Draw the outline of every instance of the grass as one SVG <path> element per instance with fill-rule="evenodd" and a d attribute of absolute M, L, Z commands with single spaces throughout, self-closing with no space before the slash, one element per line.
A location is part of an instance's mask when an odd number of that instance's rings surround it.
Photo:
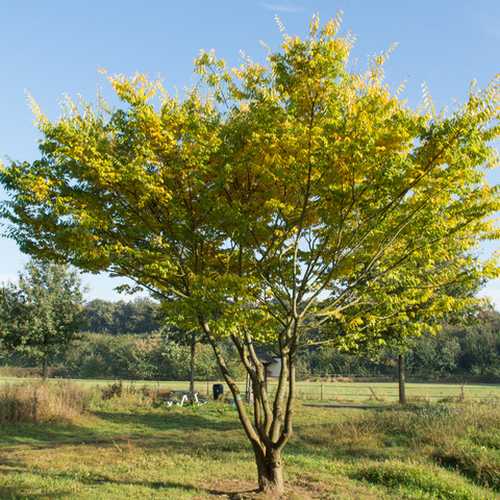
<path fill-rule="evenodd" d="M 315 382 L 301 381 L 297 384 L 298 398 L 309 401 L 351 402 L 376 401 L 373 395 L 381 402 L 391 403 L 398 400 L 398 388 L 396 382 Z M 448 398 L 461 398 L 462 386 L 458 384 L 414 383 L 407 383 L 407 396 L 409 400 L 428 401 L 436 401 Z M 500 398 L 500 384 L 476 384 L 472 385 L 466 384 L 463 388 L 464 398 L 471 400 L 478 400 Z M 137 380 L 124 382 L 125 385 L 165 388 L 176 390 L 188 390 L 189 382 L 181 381 L 148 381 Z M 86 379 L 74 379 L 70 381 L 87 388 L 103 385 L 109 385 L 112 380 Z M 207 382 L 201 381 L 196 384 L 197 390 L 201 393 L 210 395 L 214 381 Z M 38 379 L 24 379 L 12 377 L 0 377 L 0 383 L 16 383 L 22 381 Z M 244 391 L 246 383 L 240 382 L 240 389 Z M 270 386 L 275 385 L 274 381 L 270 381 Z"/>
<path fill-rule="evenodd" d="M 237 492 L 247 492 L 255 488 L 255 476 L 252 454 L 240 428 L 235 412 L 229 405 L 214 403 L 195 408 L 155 408 L 129 392 L 126 397 L 101 400 L 95 390 L 90 411 L 68 421 L 0 425 L 0 498 L 133 499 L 137 498 L 180 499 L 230 498 Z M 448 404 L 416 404 L 401 408 L 396 406 L 374 410 L 311 408 L 298 403 L 294 437 L 286 449 L 286 476 L 289 498 L 390 499 L 491 499 L 500 497 L 498 479 L 500 472 L 500 406 L 493 400 L 486 403 L 471 402 Z"/>
<path fill-rule="evenodd" d="M 61 421 L 70 420 L 76 416 L 82 414 L 88 406 L 90 396 L 87 391 L 74 384 L 66 382 L 49 384 L 44 384 L 38 381 L 30 384 L 4 384 L 0 386 L 0 424 Z"/>

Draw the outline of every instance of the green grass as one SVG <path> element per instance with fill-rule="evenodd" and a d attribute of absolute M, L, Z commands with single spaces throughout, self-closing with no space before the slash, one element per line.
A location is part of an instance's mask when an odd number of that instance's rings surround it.
<path fill-rule="evenodd" d="M 388 382 L 312 382 L 302 381 L 297 384 L 298 397 L 303 400 L 320 401 L 359 402 L 374 400 L 372 389 L 379 400 L 388 403 L 398 401 L 398 387 L 396 383 Z M 435 401 L 446 398 L 456 398 L 461 396 L 462 386 L 458 384 L 417 383 L 407 383 L 407 397 L 411 399 Z M 465 399 L 474 400 L 500 398 L 500 384 L 479 384 L 471 385 L 465 384 L 464 389 Z M 187 390 L 189 385 L 186 381 L 163 381 L 159 382 L 135 380 L 136 381 L 124 381 L 124 385 L 158 387 L 176 390 Z M 91 387 L 111 384 L 112 380 L 86 379 L 74 379 L 73 381 L 85 387 Z M 211 394 L 213 381 L 207 382 L 196 382 L 197 391 L 204 394 Z M 29 379 L 23 379 L 12 377 L 0 377 L 0 384 L 4 382 L 13 383 Z M 244 391 L 246 385 L 242 381 L 239 388 Z M 276 384 L 270 381 L 271 388 Z"/>
<path fill-rule="evenodd" d="M 256 487 L 252 454 L 240 428 L 235 412 L 228 404 L 212 403 L 196 408 L 151 408 L 138 398 L 130 396 L 103 402 L 95 396 L 89 413 L 65 423 L 6 425 L 0 428 L 0 498 L 73 499 L 180 499 L 229 498 L 232 493 L 249 491 Z M 488 403 L 466 402 L 462 404 L 422 404 L 371 410 L 311 408 L 298 403 L 294 437 L 286 449 L 286 476 L 289 498 L 390 499 L 500 499 L 498 479 L 500 472 L 500 408 L 493 400 Z"/>

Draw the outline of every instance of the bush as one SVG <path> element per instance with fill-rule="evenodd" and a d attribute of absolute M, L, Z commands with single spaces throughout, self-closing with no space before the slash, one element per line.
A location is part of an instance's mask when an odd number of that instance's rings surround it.
<path fill-rule="evenodd" d="M 144 385 L 140 387 L 135 386 L 131 384 L 125 386 L 121 380 L 105 386 L 100 389 L 101 396 L 101 400 L 106 401 L 117 399 L 125 399 L 138 402 L 143 403 L 149 406 L 159 406 L 166 401 L 176 397 L 174 390 L 166 388 L 155 388 Z"/>
<path fill-rule="evenodd" d="M 166 339 L 159 334 L 153 334 L 145 336 L 133 335 L 116 335 L 86 333 L 73 343 L 71 348 L 60 361 L 59 367 L 54 371 L 54 376 L 77 378 L 98 378 L 132 380 L 187 380 L 189 376 L 190 347 L 176 343 L 175 341 Z M 196 361 L 196 380 L 216 380 L 220 378 L 220 373 L 209 345 L 200 344 L 197 348 Z M 236 377 L 241 376 L 243 371 L 234 354 L 226 356 L 231 369 Z"/>
<path fill-rule="evenodd" d="M 119 381 L 103 388 L 102 388 L 101 392 L 101 396 L 103 400 L 107 400 L 111 399 L 115 397 L 122 397 L 123 393 L 123 385 L 121 381 Z"/>
<path fill-rule="evenodd" d="M 8 384 L 0 385 L 0 424 L 52 422 L 57 421 L 70 421 L 81 414 L 88 408 L 90 401 L 90 394 L 74 385 L 69 383 L 46 384 L 42 383 L 30 384 L 18 383 L 20 384 Z"/>

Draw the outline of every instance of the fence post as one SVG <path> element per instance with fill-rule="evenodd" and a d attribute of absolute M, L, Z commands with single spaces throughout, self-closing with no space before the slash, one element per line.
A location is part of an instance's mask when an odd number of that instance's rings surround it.
<path fill-rule="evenodd" d="M 323 401 L 323 383 L 321 383 L 321 399 L 319 400 Z"/>

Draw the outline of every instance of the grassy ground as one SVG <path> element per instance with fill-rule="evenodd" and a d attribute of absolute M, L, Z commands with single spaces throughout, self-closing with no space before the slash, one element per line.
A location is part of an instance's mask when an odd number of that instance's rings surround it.
<path fill-rule="evenodd" d="M 385 402 L 395 402 L 398 398 L 398 388 L 396 383 L 386 382 L 314 382 L 300 381 L 297 385 L 299 399 L 305 400 L 324 401 L 357 402 L 378 399 Z M 445 398 L 461 397 L 462 386 L 457 384 L 409 383 L 407 387 L 408 399 L 436 401 Z M 500 398 L 500 385 L 489 384 L 475 385 L 465 384 L 462 389 L 466 399 L 483 399 Z M 167 381 L 157 382 L 136 380 L 123 382 L 125 386 L 132 386 L 139 387 L 143 386 L 167 388 L 174 390 L 188 390 L 189 382 L 179 381 Z M 85 388 L 111 384 L 111 380 L 86 379 L 72 380 Z M 211 394 L 213 381 L 208 382 L 197 382 L 196 387 L 199 392 Z M 0 383 L 14 383 L 29 380 L 10 377 L 0 377 Z M 243 392 L 246 386 L 243 381 L 239 386 Z M 270 380 L 270 385 L 273 386 L 274 382 Z"/>
<path fill-rule="evenodd" d="M 255 488 L 255 474 L 252 456 L 233 410 L 229 405 L 214 403 L 195 408 L 152 408 L 135 396 L 104 401 L 94 397 L 90 412 L 67 423 L 8 425 L 0 426 L 0 498 L 142 499 L 227 498 Z M 486 402 L 466 402 L 459 404 L 423 404 L 374 410 L 310 408 L 297 403 L 296 433 L 286 450 L 286 475 L 289 498 L 390 499 L 500 499 L 500 407 L 497 399 Z"/>

